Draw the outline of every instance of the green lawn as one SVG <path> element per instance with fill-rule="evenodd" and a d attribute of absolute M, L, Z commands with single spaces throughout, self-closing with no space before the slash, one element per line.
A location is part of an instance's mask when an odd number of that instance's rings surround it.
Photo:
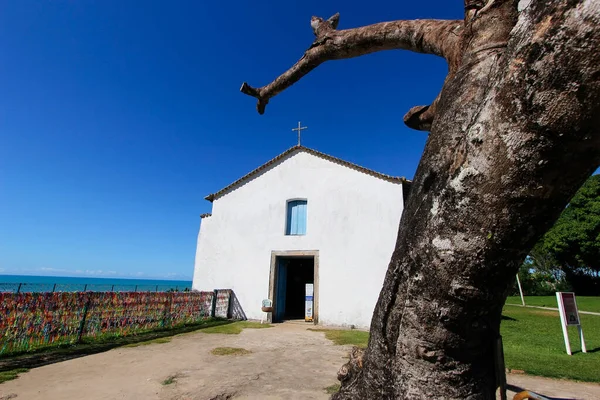
<path fill-rule="evenodd" d="M 576 297 L 578 309 L 581 311 L 600 312 L 600 297 L 586 296 Z M 556 296 L 525 296 L 525 304 L 528 306 L 537 306 L 558 308 L 557 303 Z M 512 296 L 507 298 L 506 304 L 516 304 L 520 305 L 522 304 L 520 296 Z"/>
<path fill-rule="evenodd" d="M 529 374 L 558 378 L 594 382 L 600 382 L 600 316 L 588 315 L 580 315 L 588 353 L 581 353 L 577 330 L 575 327 L 569 327 L 570 342 L 573 356 L 566 355 L 558 311 L 519 307 L 505 306 L 503 314 L 506 318 L 502 321 L 501 332 L 503 339 L 506 367 L 510 369 L 522 370 Z M 366 347 L 369 333 L 355 330 L 311 329 L 315 331 L 324 332 L 327 338 L 340 345 L 348 344 Z"/>
<path fill-rule="evenodd" d="M 566 353 L 558 311 L 506 306 L 502 315 L 515 320 L 506 319 L 501 322 L 501 333 L 503 338 L 506 368 L 522 370 L 528 374 L 585 381 L 600 382 L 600 316 L 588 315 L 580 315 L 588 354 L 580 353 L 580 345 L 576 327 L 568 327 L 571 347 L 574 354 L 570 357 Z"/>
<path fill-rule="evenodd" d="M 221 356 L 226 355 L 242 355 L 251 354 L 252 352 L 248 350 L 243 348 L 231 347 L 218 347 L 210 351 L 212 354 Z"/>
<path fill-rule="evenodd" d="M 334 384 L 325 388 L 324 389 L 326 393 L 330 395 L 336 393 L 340 390 L 341 385 L 339 383 L 335 383 L 337 384 Z"/>
<path fill-rule="evenodd" d="M 23 368 L 16 368 L 18 369 L 14 369 L 0 372 L 0 384 L 7 381 L 15 379 L 21 374 L 29 371 L 29 369 Z"/>
<path fill-rule="evenodd" d="M 309 328 L 309 330 L 317 332 L 325 332 L 326 338 L 332 341 L 337 345 L 354 345 L 362 348 L 366 347 L 368 343 L 369 333 L 364 331 L 356 330 L 349 330 L 327 329 L 319 329 Z"/>
<path fill-rule="evenodd" d="M 133 343 L 122 346 L 125 347 L 136 347 L 149 345 L 154 344 L 160 344 L 167 343 L 171 342 L 172 337 L 162 337 L 160 338 L 159 338 L 147 341 Z"/>
<path fill-rule="evenodd" d="M 210 334 L 214 333 L 227 334 L 237 334 L 241 333 L 243 329 L 255 329 L 268 328 L 273 326 L 269 324 L 262 324 L 258 322 L 244 321 L 232 323 L 229 324 L 211 327 L 203 329 L 201 332 Z"/>

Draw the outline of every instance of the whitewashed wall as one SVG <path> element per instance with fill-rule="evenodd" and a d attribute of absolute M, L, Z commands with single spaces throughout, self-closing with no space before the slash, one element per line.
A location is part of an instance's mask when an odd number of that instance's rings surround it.
<path fill-rule="evenodd" d="M 260 311 L 261 301 L 268 297 L 271 251 L 302 250 L 319 250 L 319 323 L 325 325 L 368 327 L 394 246 L 403 206 L 402 184 L 385 181 L 299 150 L 259 176 L 213 202 L 212 216 L 202 219 L 198 240 L 193 286 L 196 290 L 233 289 L 249 319 L 260 319 L 264 314 Z M 307 198 L 307 230 L 305 236 L 285 236 L 286 200 L 294 198 Z"/>

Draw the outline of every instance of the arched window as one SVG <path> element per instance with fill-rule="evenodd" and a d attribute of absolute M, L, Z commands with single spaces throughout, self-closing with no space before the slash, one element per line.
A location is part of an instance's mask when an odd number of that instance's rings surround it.
<path fill-rule="evenodd" d="M 287 202 L 287 214 L 286 231 L 286 235 L 305 235 L 306 231 L 307 207 L 307 200 L 292 200 Z"/>

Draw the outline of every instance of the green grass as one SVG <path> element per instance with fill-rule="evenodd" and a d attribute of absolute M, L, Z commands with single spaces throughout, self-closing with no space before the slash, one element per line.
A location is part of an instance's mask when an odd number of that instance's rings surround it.
<path fill-rule="evenodd" d="M 242 348 L 228 347 L 219 347 L 214 349 L 210 352 L 214 355 L 220 355 L 218 356 L 227 355 L 244 355 L 249 354 L 252 352 L 250 351 Z"/>
<path fill-rule="evenodd" d="M 337 393 L 340 389 L 341 385 L 338 383 L 336 384 L 334 384 L 323 389 L 325 390 L 327 394 L 333 394 Z"/>
<path fill-rule="evenodd" d="M 19 375 L 20 374 L 25 373 L 29 371 L 29 369 L 23 368 L 16 368 L 18 369 L 14 369 L 6 371 L 0 372 L 0 384 L 10 380 L 16 379 Z"/>
<path fill-rule="evenodd" d="M 594 296 L 577 296 L 576 300 L 579 311 L 600 312 L 600 297 Z M 557 303 L 556 296 L 525 296 L 525 304 L 528 306 L 537 306 L 558 308 Z M 507 298 L 506 304 L 514 304 L 523 305 L 519 296 L 512 296 Z"/>
<path fill-rule="evenodd" d="M 331 340 L 337 345 L 352 345 L 364 348 L 368 345 L 369 333 L 364 331 L 354 330 L 321 329 L 308 329 L 317 332 L 324 332 L 327 339 Z"/>
<path fill-rule="evenodd" d="M 176 383 L 177 376 L 175 375 L 171 375 L 173 376 L 170 376 L 163 381 L 162 380 L 162 385 L 169 385 L 175 383 Z"/>
<path fill-rule="evenodd" d="M 568 328 L 573 356 L 566 355 L 558 311 L 512 307 L 504 307 L 503 315 L 515 320 L 504 319 L 501 325 L 501 332 L 503 339 L 506 367 L 510 369 L 522 370 L 529 374 L 557 378 L 595 382 L 600 382 L 600 320 L 600 316 L 588 315 L 580 315 L 588 354 L 581 353 L 577 330 L 574 326 Z"/>
<path fill-rule="evenodd" d="M 215 334 L 237 334 L 241 333 L 243 329 L 259 329 L 273 327 L 269 324 L 260 324 L 259 322 L 243 321 L 233 323 L 207 328 L 202 330 L 203 333 Z"/>
<path fill-rule="evenodd" d="M 501 331 L 504 346 L 505 364 L 508 369 L 523 370 L 526 374 L 573 380 L 593 382 L 600 382 L 600 323 L 600 316 L 581 314 L 581 320 L 588 353 L 581 353 L 577 329 L 573 327 L 568 328 L 573 356 L 566 355 L 558 311 L 508 306 L 504 308 L 503 315 L 508 318 L 503 320 L 501 324 Z M 355 345 L 361 347 L 366 347 L 368 340 L 368 332 L 354 330 L 310 329 L 319 332 L 325 332 L 326 338 L 338 345 Z"/>
<path fill-rule="evenodd" d="M 154 344 L 160 344 L 167 343 L 171 342 L 171 337 L 163 337 L 155 339 L 152 340 L 135 343 L 128 344 L 122 347 L 133 347 L 144 346 Z"/>

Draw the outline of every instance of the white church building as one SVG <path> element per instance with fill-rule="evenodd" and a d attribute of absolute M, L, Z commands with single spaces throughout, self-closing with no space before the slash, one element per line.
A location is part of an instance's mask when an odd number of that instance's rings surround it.
<path fill-rule="evenodd" d="M 212 203 L 212 213 L 202 215 L 197 244 L 193 282 L 193 290 L 232 289 L 247 318 L 259 320 L 266 318 L 273 322 L 305 318 L 305 284 L 313 284 L 312 321 L 322 325 L 368 327 L 395 244 L 399 223 L 410 184 L 406 179 L 383 174 L 297 144 L 226 187 L 205 198 Z M 271 300 L 274 312 L 266 314 L 260 311 L 263 299 Z"/>

